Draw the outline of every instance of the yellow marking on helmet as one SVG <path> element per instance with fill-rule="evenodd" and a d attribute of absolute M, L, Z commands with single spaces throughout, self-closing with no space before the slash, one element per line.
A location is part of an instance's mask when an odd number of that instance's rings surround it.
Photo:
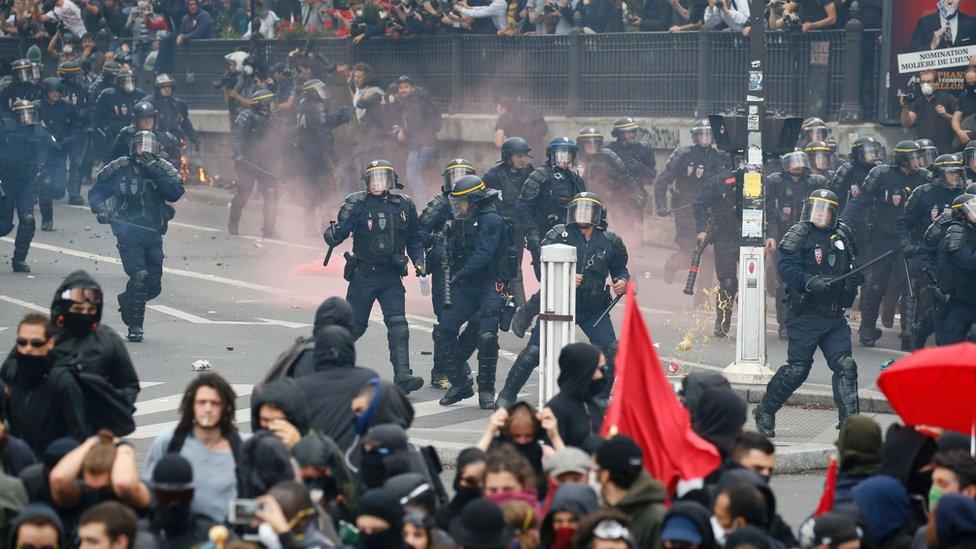
<path fill-rule="evenodd" d="M 895 153 L 903 153 L 916 152 L 920 152 L 920 148 L 900 148 L 896 147 L 894 150 Z"/>
<path fill-rule="evenodd" d="M 602 137 L 602 134 L 598 133 L 581 133 L 577 136 L 580 137 Z"/>
<path fill-rule="evenodd" d="M 81 72 L 81 68 L 79 67 L 59 67 L 59 72 L 62 73 L 70 73 Z"/>
<path fill-rule="evenodd" d="M 378 170 L 384 170 L 393 171 L 393 168 L 389 166 L 375 166 L 373 167 L 367 168 L 364 173 L 367 173 Z"/>
<path fill-rule="evenodd" d="M 260 95 L 251 99 L 252 102 L 257 101 L 263 101 L 267 99 L 270 99 L 274 97 L 273 93 L 268 92 L 268 93 Z"/>
<path fill-rule="evenodd" d="M 454 192 L 452 189 L 451 195 L 455 197 L 463 196 L 473 192 L 479 190 L 486 188 L 485 182 L 484 184 L 483 180 L 480 184 L 470 189 L 459 192 Z"/>
<path fill-rule="evenodd" d="M 630 121 L 619 125 L 615 124 L 612 129 L 623 129 L 632 127 L 636 127 L 639 125 L 634 121 Z"/>
<path fill-rule="evenodd" d="M 465 168 L 469 169 L 474 170 L 474 167 L 468 164 L 463 164 L 460 163 L 456 164 L 452 164 L 448 165 L 445 171 L 448 170 L 455 168 Z"/>
<path fill-rule="evenodd" d="M 575 198 L 570 202 L 575 202 L 586 201 L 594 203 L 598 205 L 602 206 L 602 202 L 596 199 L 589 197 L 577 197 L 579 198 Z"/>
<path fill-rule="evenodd" d="M 832 150 L 828 146 L 824 145 L 817 146 L 807 146 L 803 152 L 811 151 L 812 152 L 829 152 Z"/>
<path fill-rule="evenodd" d="M 305 82 L 302 86 L 302 91 L 307 91 L 311 89 L 315 89 L 320 87 L 324 87 L 326 85 L 320 80 L 312 80 Z"/>
<path fill-rule="evenodd" d="M 811 197 L 808 199 L 813 200 L 822 201 L 835 205 L 839 205 L 837 201 L 831 200 L 826 198 L 818 197 Z"/>

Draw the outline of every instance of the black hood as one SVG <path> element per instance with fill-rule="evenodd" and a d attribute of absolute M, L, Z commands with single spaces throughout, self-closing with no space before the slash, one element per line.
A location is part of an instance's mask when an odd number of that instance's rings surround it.
<path fill-rule="evenodd" d="M 101 286 L 85 271 L 79 270 L 69 274 L 57 289 L 54 295 L 51 306 L 51 316 L 52 322 L 56 322 L 59 315 L 67 311 L 62 309 L 62 305 L 59 297 L 64 290 L 71 287 L 81 286 L 95 288 L 101 291 Z M 98 304 L 95 317 L 96 322 L 100 322 L 102 315 L 103 304 Z"/>
<path fill-rule="evenodd" d="M 719 451 L 723 458 L 728 456 L 729 449 L 734 440 L 741 432 L 746 420 L 747 405 L 743 399 L 729 388 L 721 387 L 712 387 L 705 390 L 696 406 L 692 411 L 692 428 L 698 435 L 712 443 Z"/>
<path fill-rule="evenodd" d="M 560 392 L 577 400 L 587 401 L 591 396 L 589 388 L 598 365 L 601 349 L 589 343 L 572 343 L 562 349 L 558 361 L 560 370 L 557 382 Z"/>
<path fill-rule="evenodd" d="M 309 429 L 310 412 L 299 383 L 293 378 L 286 377 L 275 381 L 262 387 L 253 394 L 251 400 L 251 425 L 252 432 L 260 431 L 259 411 L 261 406 L 270 403 L 283 410 L 288 421 L 298 429 L 303 436 L 307 434 Z"/>
<path fill-rule="evenodd" d="M 716 549 L 716 544 L 714 534 L 710 521 L 711 513 L 700 503 L 693 501 L 675 501 L 665 516 L 662 522 L 662 529 L 670 517 L 680 515 L 692 520 L 702 535 L 702 542 L 698 545 L 698 549 Z"/>
<path fill-rule="evenodd" d="M 295 474 L 289 451 L 279 439 L 268 430 L 256 431 L 244 444 L 242 450 L 242 457 L 238 476 L 239 480 L 238 493 L 240 498 L 253 498 L 266 494 L 271 487 L 283 480 L 295 480 Z"/>
<path fill-rule="evenodd" d="M 767 504 L 767 516 L 770 524 L 776 514 L 776 501 L 775 496 L 769 486 L 759 474 L 749 469 L 740 468 L 730 470 L 723 474 L 719 480 L 715 494 L 716 496 L 727 488 L 740 485 L 753 486 L 761 492 Z"/>
<path fill-rule="evenodd" d="M 313 330 L 313 335 L 323 328 L 330 326 L 339 326 L 351 331 L 353 324 L 353 311 L 351 306 L 344 298 L 333 296 L 322 302 L 317 309 L 315 314 Z"/>
<path fill-rule="evenodd" d="M 692 372 L 682 380 L 682 385 L 681 392 L 685 406 L 689 411 L 693 412 L 705 391 L 710 388 L 717 387 L 732 388 L 727 379 L 721 374 L 717 372 L 704 370 L 697 370 Z"/>
<path fill-rule="evenodd" d="M 920 470 L 932 461 L 937 448 L 935 440 L 911 428 L 896 423 L 889 427 L 884 438 L 884 446 L 881 463 L 876 473 L 893 477 L 908 488 L 910 495 L 917 495 L 926 497 L 931 485 L 931 474 Z"/>
<path fill-rule="evenodd" d="M 408 430 L 412 424 L 415 413 L 412 404 L 398 387 L 388 381 L 380 380 L 378 387 L 376 404 L 369 425 L 373 426 L 388 423 L 397 425 Z"/>
<path fill-rule="evenodd" d="M 65 546 L 63 537 L 65 535 L 63 523 L 59 516 L 52 508 L 47 505 L 39 503 L 33 503 L 28 505 L 15 517 L 10 526 L 7 547 L 15 547 L 15 536 L 20 524 L 30 518 L 41 516 L 49 518 L 57 527 L 61 541 L 60 546 Z"/>
<path fill-rule="evenodd" d="M 345 367 L 354 367 L 356 359 L 355 341 L 349 330 L 340 326 L 333 325 L 324 327 L 316 332 L 313 337 L 315 345 L 313 351 L 313 362 L 315 371 L 320 371 L 332 368 Z"/>

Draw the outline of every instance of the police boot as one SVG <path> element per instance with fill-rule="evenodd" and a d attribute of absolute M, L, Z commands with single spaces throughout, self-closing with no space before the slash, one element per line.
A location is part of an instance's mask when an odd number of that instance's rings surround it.
<path fill-rule="evenodd" d="M 431 387 L 442 389 L 446 389 L 450 388 L 450 383 L 447 377 L 446 370 L 442 354 L 438 348 L 435 340 L 435 344 L 433 352 L 433 366 L 431 372 L 431 376 L 430 383 Z M 436 323 L 433 328 L 436 330 L 438 326 Z"/>
<path fill-rule="evenodd" d="M 505 384 L 496 401 L 496 408 L 508 408 L 515 404 L 518 400 L 518 394 L 538 364 L 539 358 L 539 346 L 530 343 L 518 356 L 508 374 Z"/>
<path fill-rule="evenodd" d="M 125 308 L 127 311 L 123 316 L 128 318 L 127 326 L 129 327 L 127 338 L 130 342 L 139 342 L 143 341 L 143 326 L 147 297 L 147 290 L 146 286 L 149 276 L 148 272 L 144 270 L 140 270 L 135 273 L 130 280 L 125 293 L 125 298 L 121 301 L 125 303 Z"/>
<path fill-rule="evenodd" d="M 761 434 L 770 438 L 775 437 L 775 414 L 787 401 L 790 396 L 799 388 L 806 379 L 812 365 L 799 363 L 788 363 L 778 369 L 766 387 L 766 392 L 754 411 L 754 417 L 757 429 Z"/>
<path fill-rule="evenodd" d="M 759 433 L 769 438 L 775 438 L 775 413 L 767 411 L 764 406 L 761 404 L 756 406 L 753 413 L 756 429 Z"/>
<path fill-rule="evenodd" d="M 406 394 L 419 390 L 423 385 L 423 379 L 413 375 L 409 365 L 409 336 L 407 323 L 404 316 L 390 316 L 386 321 L 388 332 L 388 341 L 391 362 L 394 370 L 394 383 Z"/>
<path fill-rule="evenodd" d="M 859 342 L 864 347 L 874 347 L 878 339 L 882 337 L 883 332 L 880 328 L 876 328 L 873 324 L 869 326 L 864 326 L 863 316 L 862 319 L 862 325 L 859 329 Z"/>
<path fill-rule="evenodd" d="M 71 194 L 68 198 L 69 205 L 80 206 L 85 204 L 84 199 L 80 194 Z"/>
<path fill-rule="evenodd" d="M 246 202 L 237 198 L 241 195 L 235 195 L 230 204 L 230 211 L 228 225 L 228 232 L 232 235 L 239 235 L 239 225 Z"/>
<path fill-rule="evenodd" d="M 528 299 L 524 305 L 518 308 L 513 318 L 511 330 L 513 334 L 520 338 L 524 337 L 526 330 L 531 326 L 533 318 L 538 314 L 540 307 L 540 297 L 538 292 Z"/>
<path fill-rule="evenodd" d="M 43 219 L 41 225 L 41 230 L 45 232 L 50 232 L 54 230 L 53 223 L 53 219 Z"/>
<path fill-rule="evenodd" d="M 12 268 L 13 272 L 20 273 L 30 273 L 31 269 L 24 259 L 18 259 L 14 258 L 12 261 Z"/>
<path fill-rule="evenodd" d="M 477 375 L 479 404 L 482 409 L 494 409 L 495 393 L 495 381 L 499 347 L 497 332 L 483 332 L 478 334 L 478 377 Z"/>
<path fill-rule="evenodd" d="M 117 298 L 119 305 L 118 311 L 124 324 L 127 326 L 131 325 L 133 323 L 131 315 L 131 309 L 128 303 L 127 298 L 125 292 L 118 294 Z"/>

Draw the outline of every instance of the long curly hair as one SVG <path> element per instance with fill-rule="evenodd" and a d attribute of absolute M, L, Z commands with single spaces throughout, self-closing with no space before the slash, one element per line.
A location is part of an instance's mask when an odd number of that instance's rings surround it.
<path fill-rule="evenodd" d="M 234 421 L 236 409 L 236 393 L 228 382 L 217 373 L 208 372 L 201 374 L 188 385 L 184 393 L 180 406 L 180 420 L 176 430 L 188 431 L 192 430 L 194 425 L 194 403 L 197 392 L 202 387 L 209 387 L 217 392 L 221 400 L 223 407 L 219 424 L 222 432 L 227 432 L 237 429 Z"/>

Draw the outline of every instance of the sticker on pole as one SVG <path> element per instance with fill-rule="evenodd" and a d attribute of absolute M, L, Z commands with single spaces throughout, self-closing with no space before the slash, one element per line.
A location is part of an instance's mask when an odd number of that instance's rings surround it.
<path fill-rule="evenodd" d="M 749 198 L 759 198 L 762 194 L 762 177 L 760 173 L 756 171 L 749 171 L 744 174 L 743 178 L 744 182 L 743 191 L 743 196 Z"/>
<path fill-rule="evenodd" d="M 748 91 L 753 91 L 757 92 L 762 90 L 763 78 L 763 71 L 758 71 L 752 70 L 749 71 L 748 86 Z"/>
<path fill-rule="evenodd" d="M 742 211 L 742 231 L 741 236 L 744 238 L 762 238 L 763 234 L 763 210 L 746 209 Z"/>

